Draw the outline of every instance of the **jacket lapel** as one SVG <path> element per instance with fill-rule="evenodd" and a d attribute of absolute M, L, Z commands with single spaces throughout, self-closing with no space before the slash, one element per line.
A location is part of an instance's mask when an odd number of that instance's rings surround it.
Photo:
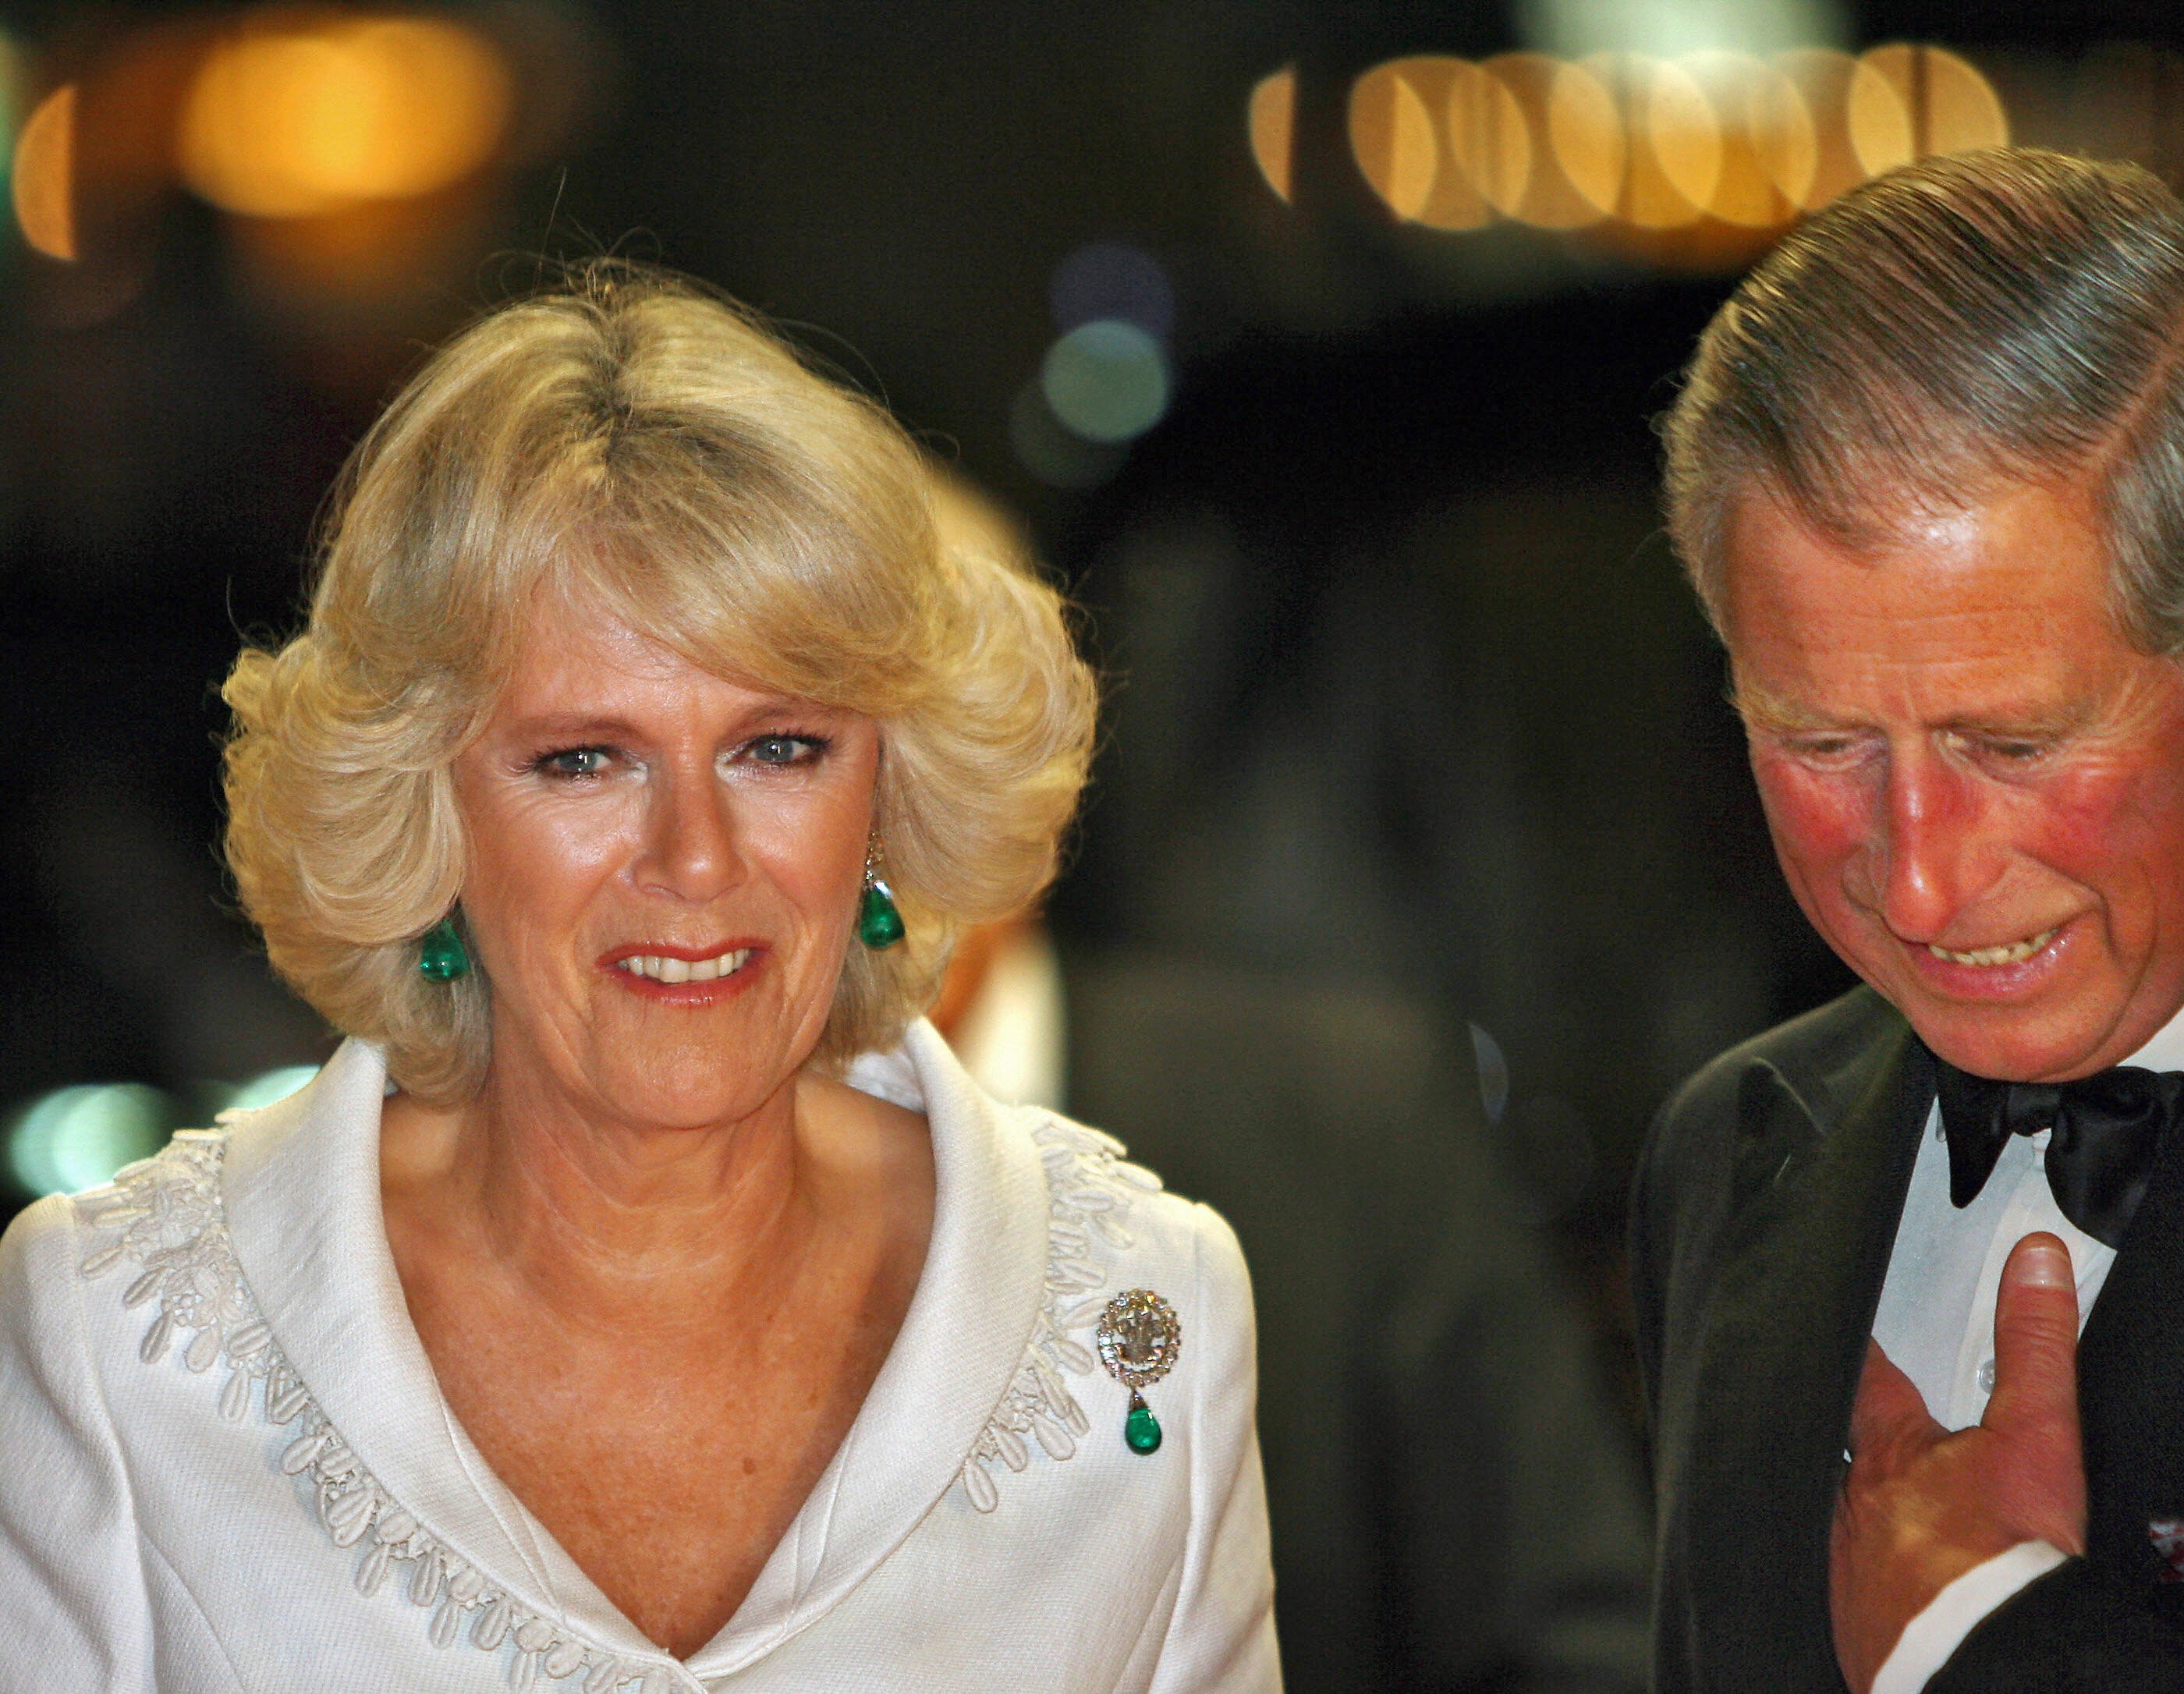
<path fill-rule="evenodd" d="M 1691 1602 L 1711 1686 L 1726 1690 L 1841 1689 L 1829 1624 L 1829 1543 L 1852 1403 L 1933 1088 L 1930 1061 L 1904 1022 L 1892 1012 L 1878 1034 L 1830 1074 L 1797 1079 L 1762 1062 L 1747 1073 L 1738 1101 L 1737 1196 L 1702 1347 L 1687 1464 Z"/>
<path fill-rule="evenodd" d="M 2095 1560 L 2130 1581 L 2165 1585 L 2164 1599 L 2177 1600 L 2176 1574 L 2156 1551 L 2148 1531 L 2151 1521 L 2184 1519 L 2184 1347 L 2177 1346 L 2178 1268 L 2184 1266 L 2184 1136 L 2172 1131 L 2164 1139 L 2150 1182 L 2084 1329 L 2079 1354 L 2081 1408 L 2088 1485 L 2089 1552 Z"/>

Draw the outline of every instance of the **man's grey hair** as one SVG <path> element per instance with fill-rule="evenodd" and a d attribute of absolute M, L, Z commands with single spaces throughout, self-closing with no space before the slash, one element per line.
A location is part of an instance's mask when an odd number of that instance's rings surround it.
<path fill-rule="evenodd" d="M 2086 484 L 2109 545 L 2114 613 L 2132 644 L 2149 654 L 2184 656 L 2184 382 L 2178 357 L 2184 331 L 2184 205 L 2143 168 L 2029 149 L 1998 149 L 1927 159 L 1861 187 L 1789 237 L 1750 274 L 1704 332 L 1679 398 L 1663 421 L 1669 529 L 1711 620 L 1724 633 L 1725 535 L 1736 501 L 1755 493 L 1774 499 L 1819 535 L 1856 549 L 1882 543 L 1924 515 L 1964 510 L 2011 483 Z"/>

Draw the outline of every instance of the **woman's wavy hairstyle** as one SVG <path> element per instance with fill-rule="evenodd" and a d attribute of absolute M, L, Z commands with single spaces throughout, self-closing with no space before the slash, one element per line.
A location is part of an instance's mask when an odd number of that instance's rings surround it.
<path fill-rule="evenodd" d="M 223 689 L 235 722 L 226 754 L 228 863 L 279 973 L 337 1028 L 384 1044 L 396 1081 L 426 1101 L 453 1104 L 476 1091 L 489 1062 L 490 984 L 482 967 L 448 986 L 420 975 L 419 939 L 454 910 L 465 879 L 465 844 L 449 767 L 483 726 L 539 606 L 596 603 L 709 672 L 870 716 L 881 737 L 875 819 L 910 938 L 881 954 L 852 945 L 816 1059 L 832 1065 L 892 1039 L 929 1000 L 959 928 L 1020 909 L 1047 883 L 1086 773 L 1094 733 L 1095 683 L 1072 642 L 1061 600 L 1022 560 L 944 543 L 935 521 L 934 472 L 882 408 L 818 375 L 749 316 L 682 278 L 617 264 L 593 263 L 549 291 L 493 311 L 454 339 L 410 383 L 351 456 L 325 523 L 307 629 L 283 647 L 244 650 Z"/>

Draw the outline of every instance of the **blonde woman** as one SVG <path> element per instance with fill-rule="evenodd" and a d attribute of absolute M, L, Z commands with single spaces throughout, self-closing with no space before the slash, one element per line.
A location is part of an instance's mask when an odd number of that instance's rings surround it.
<path fill-rule="evenodd" d="M 359 449 L 335 511 L 305 632 L 278 651 L 246 651 L 229 680 L 229 861 L 276 968 L 348 1039 L 301 1094 L 176 1143 L 101 1191 L 33 1206 L 0 1248 L 0 1681 L 60 1691 L 709 1690 L 1268 1690 L 1277 1687 L 1246 1274 L 1230 1232 L 1077 1124 L 984 1098 L 919 1016 L 960 927 L 1021 908 L 1049 877 L 1089 756 L 1094 693 L 1050 590 L 1006 565 L 943 552 L 919 456 L 896 426 L 727 307 L 673 280 L 603 269 L 482 320 L 426 368 Z"/>

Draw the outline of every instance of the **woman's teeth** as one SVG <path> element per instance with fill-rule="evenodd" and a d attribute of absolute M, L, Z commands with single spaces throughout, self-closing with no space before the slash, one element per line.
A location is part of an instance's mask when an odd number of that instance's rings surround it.
<path fill-rule="evenodd" d="M 653 956 L 633 956 L 616 961 L 616 968 L 668 984 L 711 981 L 733 973 L 748 961 L 752 950 L 746 948 L 696 961 Z"/>
<path fill-rule="evenodd" d="M 1946 949 L 1936 944 L 1928 944 L 1930 952 L 1938 958 L 1964 965 L 1990 967 L 2024 961 L 2040 950 L 2059 933 L 2059 926 L 2013 944 L 1960 951 Z"/>

